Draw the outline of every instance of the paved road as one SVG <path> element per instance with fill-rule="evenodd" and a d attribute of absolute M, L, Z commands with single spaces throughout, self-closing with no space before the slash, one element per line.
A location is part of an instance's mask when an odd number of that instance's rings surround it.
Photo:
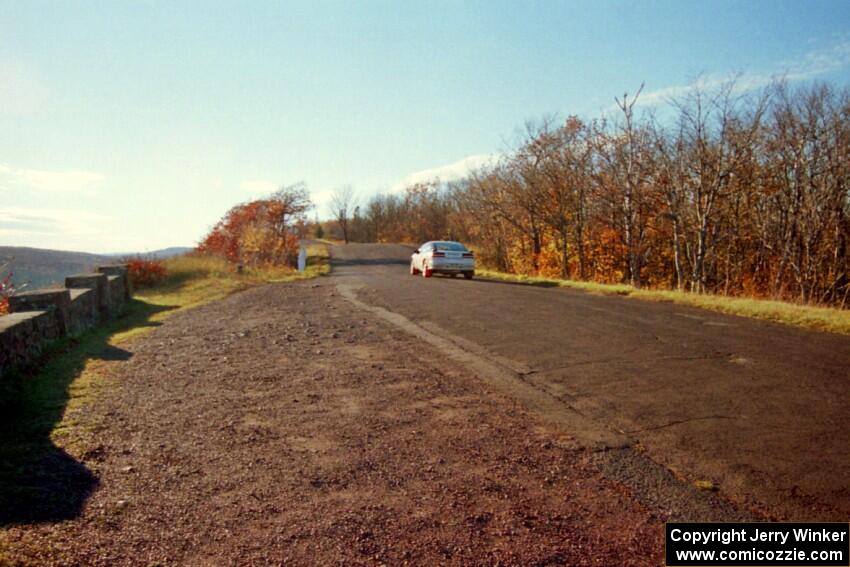
<path fill-rule="evenodd" d="M 799 519 L 847 519 L 850 509 L 850 339 L 670 304 L 479 280 L 411 277 L 408 273 L 409 247 L 398 245 L 353 244 L 331 248 L 336 282 L 356 287 L 360 300 L 394 311 L 430 329 L 473 342 L 512 365 L 529 382 L 601 424 L 628 434 L 649 456 L 688 481 L 713 480 L 723 494 L 743 506 L 775 516 Z"/>

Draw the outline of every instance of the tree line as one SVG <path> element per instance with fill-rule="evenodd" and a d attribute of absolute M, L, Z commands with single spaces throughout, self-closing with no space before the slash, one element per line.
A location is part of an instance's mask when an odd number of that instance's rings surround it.
<path fill-rule="evenodd" d="M 346 240 L 370 242 L 420 242 L 435 239 L 461 240 L 474 245 L 480 262 L 502 271 L 721 294 L 779 298 L 848 307 L 850 260 L 850 91 L 821 83 L 796 87 L 780 81 L 756 92 L 745 91 L 732 81 L 714 86 L 698 85 L 653 111 L 638 114 L 640 93 L 616 99 L 616 109 L 610 115 L 592 120 L 547 118 L 526 124 L 519 143 L 496 162 L 456 182 L 415 184 L 399 194 L 378 194 L 357 207 L 351 189 L 337 192 L 332 207 Z"/>

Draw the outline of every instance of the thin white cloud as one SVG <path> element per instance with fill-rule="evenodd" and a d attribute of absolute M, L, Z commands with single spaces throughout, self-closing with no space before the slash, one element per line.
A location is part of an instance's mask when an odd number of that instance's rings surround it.
<path fill-rule="evenodd" d="M 703 75 L 689 84 L 670 86 L 642 93 L 637 101 L 636 106 L 650 107 L 659 105 L 688 93 L 692 89 L 696 87 L 710 90 L 730 81 L 735 80 L 735 89 L 742 93 L 765 87 L 777 78 L 783 78 L 788 81 L 808 80 L 850 66 L 850 40 L 844 37 L 825 48 L 811 50 L 800 58 L 784 61 L 768 72 L 712 73 Z M 607 110 L 617 110 L 615 105 Z"/>
<path fill-rule="evenodd" d="M 109 217 L 87 211 L 75 209 L 44 208 L 8 207 L 0 207 L 0 234 L 7 236 L 25 237 L 34 235 L 75 236 L 101 234 L 104 229 L 104 223 L 110 221 Z"/>
<path fill-rule="evenodd" d="M 278 185 L 271 181 L 265 180 L 248 180 L 240 183 L 239 187 L 240 191 L 254 195 L 269 195 L 273 193 L 278 189 Z"/>
<path fill-rule="evenodd" d="M 474 154 L 452 163 L 415 172 L 408 175 L 391 187 L 390 192 L 397 192 L 402 191 L 408 187 L 418 183 L 427 183 L 435 181 L 444 183 L 461 179 L 474 171 L 494 164 L 499 157 L 494 154 Z"/>
<path fill-rule="evenodd" d="M 17 168 L 0 163 L 0 189 L 7 189 L 32 190 L 48 192 L 64 192 L 68 193 L 85 191 L 90 192 L 104 179 L 103 175 L 94 172 L 78 170 L 60 171 L 53 171 Z"/>
<path fill-rule="evenodd" d="M 850 40 L 845 37 L 837 41 L 824 49 L 818 49 L 810 51 L 800 60 L 787 62 L 781 66 L 789 80 L 804 80 L 844 68 L 850 64 Z"/>

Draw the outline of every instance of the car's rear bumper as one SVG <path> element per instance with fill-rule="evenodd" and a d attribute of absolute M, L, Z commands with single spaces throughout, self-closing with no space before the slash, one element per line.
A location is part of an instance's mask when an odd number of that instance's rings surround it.
<path fill-rule="evenodd" d="M 475 263 L 473 261 L 454 259 L 433 259 L 431 268 L 434 273 L 457 273 L 474 272 L 475 268 Z"/>

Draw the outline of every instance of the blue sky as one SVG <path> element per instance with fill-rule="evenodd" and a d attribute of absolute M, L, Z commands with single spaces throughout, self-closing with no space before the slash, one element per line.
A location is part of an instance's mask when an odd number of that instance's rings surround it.
<path fill-rule="evenodd" d="M 363 197 L 435 175 L 448 179 L 507 147 L 518 125 L 547 113 L 593 117 L 610 107 L 614 97 L 645 83 L 646 106 L 677 92 L 697 76 L 724 77 L 736 71 L 753 86 L 783 72 L 795 80 L 820 79 L 842 86 L 850 84 L 850 2 L 303 2 L 49 2 L 0 0 L 0 244 L 101 252 L 155 249 L 172 245 L 192 245 L 232 204 L 260 196 L 277 185 L 306 181 L 321 214 L 332 189 L 350 183 Z"/>

